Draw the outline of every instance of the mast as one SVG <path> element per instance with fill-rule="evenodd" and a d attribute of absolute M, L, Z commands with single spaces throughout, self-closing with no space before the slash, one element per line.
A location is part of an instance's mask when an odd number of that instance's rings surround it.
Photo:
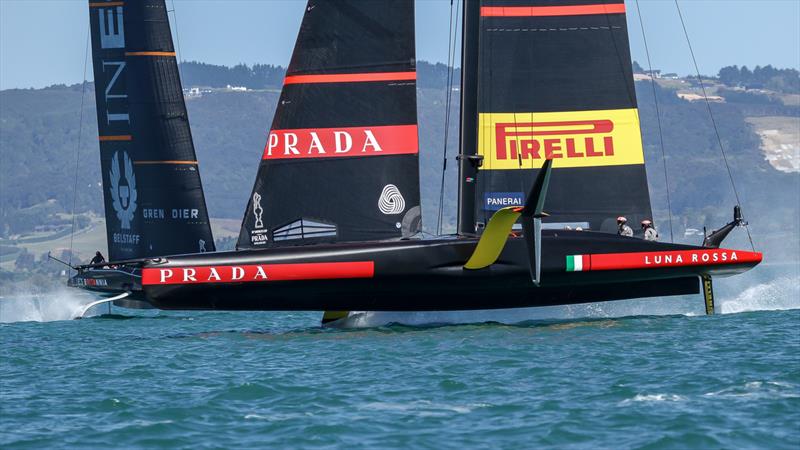
<path fill-rule="evenodd" d="M 458 163 L 459 175 L 459 183 L 457 229 L 458 235 L 472 235 L 476 234 L 475 225 L 475 212 L 476 182 L 479 167 L 482 157 L 477 155 L 478 81 L 478 75 L 480 11 L 480 0 L 464 0 L 462 18 L 462 46 L 460 108 L 460 126 Z"/>

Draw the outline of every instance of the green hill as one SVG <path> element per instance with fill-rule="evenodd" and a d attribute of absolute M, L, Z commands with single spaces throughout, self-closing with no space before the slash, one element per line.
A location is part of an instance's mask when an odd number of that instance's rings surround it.
<path fill-rule="evenodd" d="M 93 86 L 87 86 L 83 100 L 81 86 L 59 86 L 36 90 L 0 90 L 0 240 L 0 244 L 9 244 L 23 236 L 61 232 L 70 227 L 73 202 L 85 225 L 102 213 L 102 209 Z M 283 69 L 270 66 L 227 68 L 191 62 L 182 66 L 186 86 L 244 85 L 258 90 L 243 92 L 216 90 L 186 101 L 211 217 L 240 220 L 251 188 L 276 103 Z M 680 100 L 674 90 L 657 86 L 676 236 L 681 240 L 685 229 L 718 226 L 728 220 L 735 201 L 705 103 Z M 778 171 L 765 160 L 759 136 L 746 119 L 754 117 L 787 117 L 800 121 L 800 108 L 777 102 L 735 102 L 711 104 L 746 215 L 752 223 L 757 243 L 776 241 L 777 255 L 788 254 L 787 241 L 797 250 L 798 193 L 800 189 L 800 175 Z M 419 62 L 418 101 L 424 227 L 433 232 L 437 213 L 444 137 L 444 123 L 446 66 Z M 657 224 L 667 235 L 667 204 L 663 164 L 651 84 L 638 81 L 637 87 L 651 195 Z M 447 198 L 445 205 L 445 231 L 451 231 L 455 218 L 458 92 L 454 92 L 453 112 L 448 149 Z M 77 191 L 75 185 L 76 149 L 79 149 Z"/>

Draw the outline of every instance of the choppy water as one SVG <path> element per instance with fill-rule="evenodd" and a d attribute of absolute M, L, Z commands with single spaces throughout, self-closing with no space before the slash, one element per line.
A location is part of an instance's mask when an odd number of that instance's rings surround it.
<path fill-rule="evenodd" d="M 86 320 L 64 320 L 89 299 L 69 293 L 0 299 L 0 330 L 0 444 L 1 448 L 108 447 L 172 448 L 331 447 L 345 446 L 457 448 L 467 446 L 581 448 L 800 448 L 800 308 L 800 279 L 795 271 L 759 269 L 747 277 L 716 284 L 721 315 L 703 317 L 700 297 L 484 313 L 395 315 L 376 313 L 361 315 L 349 325 L 372 327 L 356 329 L 323 329 L 318 326 L 319 314 L 287 313 L 134 312 L 122 309 Z M 390 321 L 421 323 L 484 320 L 523 323 L 428 326 L 386 325 Z"/>

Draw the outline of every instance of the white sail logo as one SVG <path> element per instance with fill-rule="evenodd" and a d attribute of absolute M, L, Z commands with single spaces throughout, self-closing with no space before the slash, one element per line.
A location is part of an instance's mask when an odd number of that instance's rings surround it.
<path fill-rule="evenodd" d="M 263 228 L 263 220 L 262 222 L 263 209 L 261 205 L 261 196 L 256 192 L 252 196 L 253 204 L 253 212 L 255 219 L 255 223 L 254 227 L 257 229 Z"/>
<path fill-rule="evenodd" d="M 98 12 L 99 18 L 99 27 L 101 48 L 105 49 L 112 48 L 125 48 L 124 22 L 123 17 L 123 6 L 118 6 L 115 8 L 100 8 Z"/>
<path fill-rule="evenodd" d="M 390 215 L 399 214 L 403 212 L 405 208 L 405 201 L 402 195 L 396 186 L 392 184 L 387 184 L 383 189 L 379 198 L 378 205 L 379 209 L 383 214 Z"/>
<path fill-rule="evenodd" d="M 126 152 L 121 152 L 115 152 L 112 158 L 110 173 L 110 192 L 112 200 L 112 205 L 120 222 L 122 230 L 129 230 L 137 207 L 137 198 L 136 181 L 132 161 Z M 120 167 L 119 153 L 122 153 L 122 171 Z"/>

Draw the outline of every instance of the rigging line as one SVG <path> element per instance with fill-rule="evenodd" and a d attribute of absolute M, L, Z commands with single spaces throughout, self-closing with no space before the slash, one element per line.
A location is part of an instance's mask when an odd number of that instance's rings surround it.
<path fill-rule="evenodd" d="M 716 122 L 713 114 L 702 77 L 700 73 L 699 68 L 689 37 L 679 4 L 678 0 L 674 0 L 690 53 L 703 94 L 705 102 L 715 133 L 717 140 L 729 177 L 733 192 L 735 196 L 738 205 L 741 207 L 741 203 L 732 173 Z M 745 228 L 752 250 L 755 251 L 753 240 L 749 229 L 749 225 L 745 223 Z"/>
<path fill-rule="evenodd" d="M 447 166 L 447 151 L 449 135 L 452 95 L 452 88 L 454 71 L 455 47 L 455 41 L 458 28 L 458 13 L 460 0 L 456 0 L 456 21 L 453 20 L 453 1 L 451 0 L 450 5 L 450 9 L 448 33 L 448 70 L 446 88 L 447 88 L 445 110 L 444 138 L 441 180 L 440 184 L 439 209 L 437 219 L 437 235 L 441 235 L 443 223 L 445 183 L 445 178 Z"/>
<path fill-rule="evenodd" d="M 445 94 L 446 99 L 445 106 L 445 111 L 444 142 L 442 156 L 442 168 L 440 188 L 439 203 L 437 218 L 436 233 L 441 234 L 441 225 L 443 213 L 444 190 L 447 156 L 447 139 L 449 116 L 449 109 L 450 89 Z M 451 69 L 450 60 L 451 56 L 453 20 L 453 1 L 451 0 L 450 5 L 448 32 L 448 42 L 447 61 L 448 67 L 446 88 L 449 88 L 450 73 Z"/>
<path fill-rule="evenodd" d="M 604 5 L 604 9 L 606 12 L 604 14 L 606 20 L 607 28 L 609 32 L 608 34 L 613 45 L 621 73 L 625 74 L 625 68 L 630 62 L 630 54 L 628 54 L 627 60 L 623 55 L 617 41 L 614 37 L 614 27 L 611 21 L 611 14 L 613 13 L 608 11 L 608 5 Z M 632 77 L 629 78 L 623 75 L 622 78 L 627 88 L 627 95 L 629 100 L 632 105 L 636 104 L 635 82 Z M 629 51 L 628 43 L 624 43 L 624 48 Z"/>
<path fill-rule="evenodd" d="M 82 133 L 85 93 L 87 81 L 86 79 L 88 63 L 88 59 L 91 31 L 89 26 L 86 39 L 84 61 L 82 91 L 80 106 L 77 148 L 75 154 L 75 176 L 73 190 L 73 201 L 71 214 L 72 218 L 70 238 L 69 256 L 68 259 L 69 265 L 72 266 L 73 249 L 76 218 L 75 214 L 78 190 L 79 168 L 80 152 L 82 141 Z"/>
<path fill-rule="evenodd" d="M 670 237 L 670 241 L 674 243 L 673 220 L 671 209 L 671 201 L 669 187 L 667 166 L 662 128 L 662 124 L 660 118 L 660 112 L 657 95 L 655 80 L 648 46 L 646 38 L 645 29 L 643 23 L 643 19 L 639 4 L 639 0 L 635 1 L 641 29 L 648 63 L 648 68 L 651 78 L 651 84 L 653 95 L 657 119 L 659 135 L 663 166 L 665 181 L 666 194 L 668 206 L 668 210 Z"/>
<path fill-rule="evenodd" d="M 175 0 L 172 0 L 172 11 L 175 24 L 175 33 L 177 48 L 177 63 L 179 75 L 182 84 L 184 80 L 182 73 L 181 63 L 182 61 L 181 59 L 182 55 L 180 43 L 180 38 L 178 22 L 176 6 L 175 5 Z"/>

